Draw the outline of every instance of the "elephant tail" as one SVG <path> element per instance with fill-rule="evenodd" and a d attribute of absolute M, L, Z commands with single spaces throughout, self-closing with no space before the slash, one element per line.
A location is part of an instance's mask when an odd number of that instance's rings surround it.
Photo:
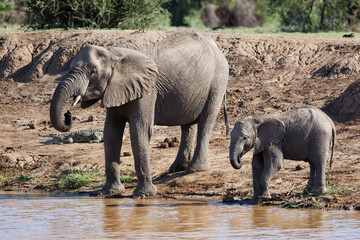
<path fill-rule="evenodd" d="M 333 156 L 335 144 L 336 134 L 335 126 L 333 126 L 332 133 L 332 147 L 331 151 L 330 164 L 330 169 L 331 169 L 333 161 Z"/>
<path fill-rule="evenodd" d="M 226 129 L 226 136 L 228 136 L 229 135 L 230 127 L 228 119 L 228 116 L 226 104 L 226 92 L 224 95 L 224 104 L 223 102 L 224 110 L 223 108 L 224 112 L 224 117 Z"/>

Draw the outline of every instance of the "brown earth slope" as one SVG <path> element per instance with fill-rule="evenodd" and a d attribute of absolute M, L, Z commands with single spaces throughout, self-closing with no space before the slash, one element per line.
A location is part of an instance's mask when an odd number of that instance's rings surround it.
<path fill-rule="evenodd" d="M 342 208 L 360 209 L 360 120 L 359 116 L 360 102 L 360 90 L 359 81 L 354 82 L 360 78 L 360 39 L 311 39 L 296 37 L 243 35 L 210 33 L 225 55 L 230 65 L 230 76 L 227 94 L 227 104 L 231 126 L 242 117 L 288 110 L 297 106 L 308 104 L 324 109 L 335 122 L 337 133 L 337 140 L 332 168 L 327 168 L 327 184 L 333 193 L 322 197 L 304 197 L 299 195 L 305 186 L 309 175 L 309 165 L 304 162 L 286 161 L 284 168 L 277 173 L 272 181 L 270 190 L 276 200 L 262 204 L 283 204 L 290 206 Z M 55 79 L 67 70 L 72 57 L 86 44 L 113 45 L 125 42 L 132 42 L 139 45 L 155 43 L 167 36 L 170 32 L 152 32 L 110 31 L 63 31 L 0 35 L 0 177 L 2 189 L 40 189 L 51 190 L 55 187 L 50 182 L 69 169 L 98 170 L 103 172 L 104 156 L 102 143 L 82 143 L 62 145 L 45 145 L 41 143 L 45 139 L 38 136 L 39 133 L 56 133 L 49 123 L 49 106 L 45 100 L 50 99 L 56 85 Z M 212 167 L 210 171 L 185 175 L 181 173 L 165 174 L 175 157 L 178 148 L 161 149 L 157 145 L 167 137 L 180 136 L 180 127 L 156 127 L 151 142 L 151 166 L 159 197 L 206 197 L 243 202 L 252 197 L 251 152 L 245 155 L 243 168 L 237 171 L 230 166 L 228 155 L 229 137 L 225 137 L 225 129 L 222 111 L 215 126 L 210 145 L 209 159 Z M 75 108 L 72 113 L 76 118 L 73 130 L 104 127 L 105 110 L 96 105 L 86 110 Z M 122 156 L 123 167 L 133 167 L 133 160 L 131 156 Z M 127 130 L 122 152 L 131 152 L 129 135 Z M 130 195 L 136 185 L 136 180 L 126 183 L 127 188 L 126 195 Z M 27 181 L 16 181 L 11 176 L 36 176 Z M 102 183 L 98 183 L 93 189 L 99 189 Z"/>

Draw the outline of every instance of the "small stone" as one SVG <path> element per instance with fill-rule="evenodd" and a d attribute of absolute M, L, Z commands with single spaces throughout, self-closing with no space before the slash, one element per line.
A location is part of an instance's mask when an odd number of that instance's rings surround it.
<path fill-rule="evenodd" d="M 163 143 L 160 143 L 160 147 L 163 148 L 169 148 L 169 143 L 165 142 L 161 142 Z"/>
<path fill-rule="evenodd" d="M 179 143 L 177 142 L 170 142 L 169 145 L 169 147 L 178 147 L 179 145 Z"/>
<path fill-rule="evenodd" d="M 94 120 L 94 119 L 93 115 L 90 115 L 86 121 L 87 122 L 93 122 Z"/>
<path fill-rule="evenodd" d="M 28 127 L 31 129 L 36 129 L 36 124 L 33 120 L 32 122 L 28 124 Z"/>
<path fill-rule="evenodd" d="M 173 140 L 171 141 L 178 143 L 180 143 L 180 138 L 179 137 L 175 137 L 171 139 Z"/>
<path fill-rule="evenodd" d="M 124 156 L 132 156 L 132 153 L 130 152 L 124 152 Z"/>
<path fill-rule="evenodd" d="M 165 138 L 164 141 L 164 143 L 168 143 L 172 142 L 172 139 L 170 138 Z"/>
<path fill-rule="evenodd" d="M 300 165 L 297 165 L 295 168 L 296 171 L 300 171 L 301 170 L 305 168 Z"/>

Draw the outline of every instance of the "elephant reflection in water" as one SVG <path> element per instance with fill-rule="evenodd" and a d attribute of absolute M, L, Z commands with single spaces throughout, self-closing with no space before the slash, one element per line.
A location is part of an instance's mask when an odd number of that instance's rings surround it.
<path fill-rule="evenodd" d="M 165 232 L 182 233 L 200 231 L 208 228 L 212 228 L 212 225 L 217 223 L 212 219 L 213 213 L 213 208 L 206 203 L 186 202 L 169 202 L 170 200 L 158 202 L 156 199 L 142 199 L 135 202 L 129 203 L 118 204 L 118 201 L 107 201 L 110 200 L 105 198 L 103 208 L 103 227 L 105 232 L 118 233 L 119 237 L 123 237 L 127 236 L 126 231 L 136 231 L 140 234 L 148 232 L 160 233 Z"/>

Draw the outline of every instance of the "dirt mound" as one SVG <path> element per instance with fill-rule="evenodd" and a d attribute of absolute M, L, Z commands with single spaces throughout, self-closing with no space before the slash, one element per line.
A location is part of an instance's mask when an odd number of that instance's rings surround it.
<path fill-rule="evenodd" d="M 72 59 L 82 47 L 89 44 L 105 46 L 114 46 L 121 43 L 130 42 L 140 45 L 152 43 L 160 40 L 168 34 L 159 32 L 143 33 L 139 33 L 132 31 L 63 31 L 45 32 L 22 34 L 5 34 L 0 39 L 0 80 L 11 78 L 18 82 L 27 82 L 37 80 L 41 78 L 46 74 L 55 75 L 67 70 Z"/>
<path fill-rule="evenodd" d="M 360 80 L 357 80 L 350 85 L 330 106 L 331 111 L 339 115 L 341 115 L 347 119 L 351 119 L 358 118 L 360 117 Z"/>

